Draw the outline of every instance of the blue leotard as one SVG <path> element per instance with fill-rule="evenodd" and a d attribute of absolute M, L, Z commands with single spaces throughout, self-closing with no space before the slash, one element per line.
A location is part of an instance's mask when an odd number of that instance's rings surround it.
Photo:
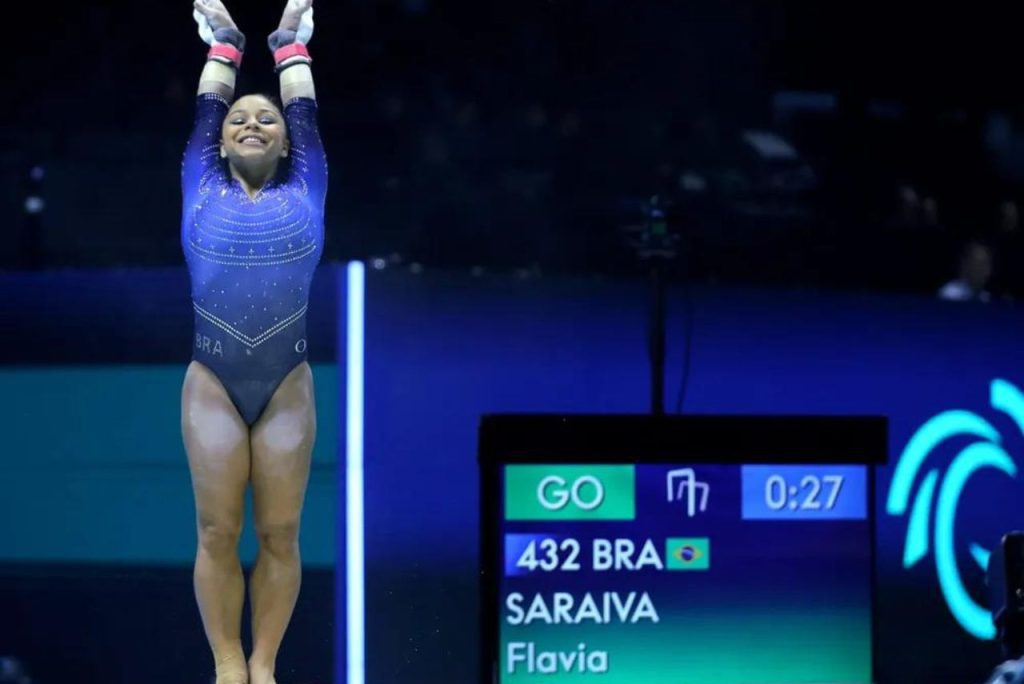
<path fill-rule="evenodd" d="M 209 367 L 222 383 L 242 418 L 251 426 L 258 419 L 285 376 L 308 357 L 305 318 L 311 281 L 322 252 L 324 232 L 323 220 L 328 170 L 316 123 L 316 101 L 299 97 L 286 103 L 284 110 L 290 143 L 290 171 L 279 180 L 269 182 L 254 198 L 250 198 L 219 156 L 221 128 L 230 104 L 218 95 L 206 93 L 198 96 L 195 125 L 184 156 L 182 171 L 183 210 L 181 238 L 190 276 L 195 319 L 193 359 Z"/>

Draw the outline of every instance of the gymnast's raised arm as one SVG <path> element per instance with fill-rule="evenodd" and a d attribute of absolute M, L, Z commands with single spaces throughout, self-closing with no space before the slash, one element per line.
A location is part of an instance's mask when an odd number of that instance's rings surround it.
<path fill-rule="evenodd" d="M 281 99 L 288 124 L 292 153 L 291 181 L 301 183 L 322 208 L 326 192 L 327 176 L 327 163 L 317 124 L 317 105 L 311 65 L 312 60 L 306 45 L 312 35 L 312 0 L 288 0 L 278 28 L 268 38 L 268 44 L 273 53 L 277 71 L 279 75 Z"/>
<path fill-rule="evenodd" d="M 194 126 L 186 148 L 182 168 L 182 190 L 187 195 L 197 191 L 209 172 L 224 172 L 218 161 L 220 128 L 234 94 L 237 69 L 240 65 L 245 45 L 245 38 L 220 0 L 196 0 L 193 5 L 195 10 L 194 16 L 199 24 L 200 35 L 210 46 L 208 57 L 200 76 L 197 94 Z"/>

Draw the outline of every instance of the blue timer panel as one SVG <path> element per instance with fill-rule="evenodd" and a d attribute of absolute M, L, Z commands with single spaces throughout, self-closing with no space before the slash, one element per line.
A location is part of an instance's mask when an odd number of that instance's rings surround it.
<path fill-rule="evenodd" d="M 744 520 L 862 520 L 867 518 L 867 469 L 863 466 L 824 466 L 782 465 L 774 466 L 753 465 L 742 467 L 742 516 Z"/>

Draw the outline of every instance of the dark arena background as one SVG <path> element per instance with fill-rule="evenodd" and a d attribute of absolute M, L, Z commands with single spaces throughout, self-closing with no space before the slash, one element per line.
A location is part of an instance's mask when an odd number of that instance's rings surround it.
<path fill-rule="evenodd" d="M 1023 574 L 992 575 L 1004 535 L 1024 526 L 1024 94 L 1020 45 L 1024 11 L 1019 5 L 648 0 L 315 0 L 315 34 L 309 45 L 329 174 L 323 255 L 311 288 L 306 326 L 319 426 L 302 517 L 303 585 L 277 664 L 278 684 L 460 684 L 601 681 L 619 684 L 981 684 L 1013 653 L 992 619 Z M 0 128 L 0 599 L 0 684 L 211 684 L 214 668 L 193 593 L 196 515 L 181 431 L 181 388 L 194 343 L 190 282 L 181 244 L 181 165 L 206 52 L 187 0 L 35 4 L 5 34 L 10 66 Z M 594 436 L 573 453 L 544 450 L 549 431 L 523 437 L 521 450 L 491 461 L 479 428 L 489 415 L 634 416 L 871 418 L 882 454 L 847 453 L 828 471 L 835 436 L 742 428 L 699 438 L 640 427 L 615 449 Z M 236 92 L 278 92 L 267 40 L 285 2 L 225 0 L 248 42 Z M 532 475 L 608 486 L 607 510 L 589 516 L 585 485 L 563 493 L 582 512 L 570 522 L 535 509 Z M 597 567 L 603 538 L 649 548 L 646 567 Z M 706 507 L 657 508 L 678 499 L 660 466 L 711 492 Z M 818 485 L 846 478 L 824 505 L 843 520 L 815 517 Z M 249 513 L 238 552 L 248 570 L 258 549 Z M 561 648 L 562 659 L 527 656 L 526 644 Z M 561 554 L 583 543 L 581 573 Z M 659 619 L 633 599 L 647 591 Z M 596 614 L 582 611 L 584 595 L 597 597 Z M 604 640 L 609 670 L 592 649 Z M 531 610 L 530 591 L 551 602 Z"/>

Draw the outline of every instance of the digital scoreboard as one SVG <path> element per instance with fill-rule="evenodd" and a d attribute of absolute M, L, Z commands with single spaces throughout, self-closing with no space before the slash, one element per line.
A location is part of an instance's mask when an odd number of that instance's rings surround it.
<path fill-rule="evenodd" d="M 872 584 L 871 469 L 866 465 L 834 459 L 769 462 L 751 452 L 746 459 L 630 459 L 628 448 L 617 459 L 605 443 L 590 461 L 585 449 L 565 458 L 497 459 L 488 469 L 483 490 L 488 500 L 484 626 L 487 681 L 509 684 L 520 682 L 600 682 L 609 684 L 869 684 L 872 680 Z"/>

